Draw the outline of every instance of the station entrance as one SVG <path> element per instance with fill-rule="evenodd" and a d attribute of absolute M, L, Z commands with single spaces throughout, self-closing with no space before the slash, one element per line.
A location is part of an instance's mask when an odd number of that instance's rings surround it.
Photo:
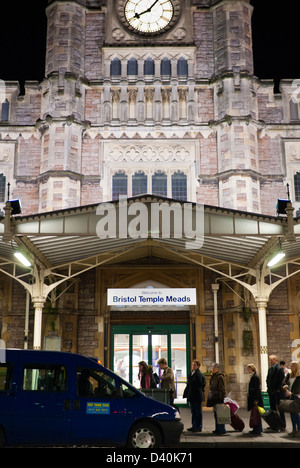
<path fill-rule="evenodd" d="M 189 370 L 189 325 L 165 325 L 122 325 L 112 326 L 111 331 L 111 368 L 117 373 L 136 387 L 140 389 L 140 384 L 138 376 L 138 362 L 144 361 L 153 367 L 153 371 L 160 377 L 161 371 L 157 363 L 158 359 L 165 358 L 174 372 L 177 397 L 175 401 L 178 403 L 185 403 L 182 396 L 186 383 L 187 377 Z"/>

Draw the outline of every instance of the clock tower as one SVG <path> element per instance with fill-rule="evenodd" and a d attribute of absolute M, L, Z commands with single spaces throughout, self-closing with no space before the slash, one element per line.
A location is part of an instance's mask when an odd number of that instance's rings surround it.
<path fill-rule="evenodd" d="M 42 212 L 116 199 L 121 195 L 134 196 L 142 193 L 157 194 L 172 198 L 252 212 L 275 213 L 274 190 L 276 198 L 285 196 L 283 185 L 282 148 L 273 137 L 267 135 L 263 126 L 263 121 L 275 123 L 290 119 L 288 106 L 283 111 L 270 90 L 253 76 L 251 19 L 252 7 L 248 0 L 50 0 L 47 7 L 47 42 L 44 80 L 38 85 L 27 86 L 25 98 L 16 102 L 32 111 L 26 111 L 26 144 L 19 146 L 18 162 L 25 160 L 27 152 L 22 149 L 34 144 L 35 171 L 32 176 L 24 170 L 25 164 L 20 164 L 18 178 L 10 181 L 15 197 L 22 197 L 23 180 L 35 193 L 22 206 L 25 214 L 34 208 Z M 3 105 L 2 120 L 9 117 L 11 125 L 22 124 L 23 111 L 17 109 L 11 97 Z M 289 102 L 290 87 L 284 86 L 285 102 Z M 29 123 L 34 126 L 34 141 L 29 134 Z M 3 174 L 13 173 L 12 165 Z M 266 160 L 266 154 L 270 155 L 271 167 Z M 292 116 L 299 115 L 294 105 Z M 268 167 L 275 168 L 270 175 Z M 6 87 L 13 94 L 12 86 Z M 288 178 L 294 178 L 291 170 Z"/>
<path fill-rule="evenodd" d="M 192 6 L 190 0 L 142 0 L 116 1 L 108 0 L 102 10 L 105 20 L 105 26 L 102 46 L 97 51 L 101 57 L 102 68 L 97 77 L 90 69 L 87 74 L 90 86 L 86 90 L 85 119 L 90 122 L 83 143 L 83 163 L 85 159 L 85 154 L 90 155 L 98 142 L 100 184 L 103 200 L 107 201 L 125 194 L 129 197 L 143 193 L 158 194 L 172 198 L 196 201 L 197 181 L 197 141 L 195 128 L 191 128 L 195 123 L 195 76 L 196 50 L 192 33 Z"/>

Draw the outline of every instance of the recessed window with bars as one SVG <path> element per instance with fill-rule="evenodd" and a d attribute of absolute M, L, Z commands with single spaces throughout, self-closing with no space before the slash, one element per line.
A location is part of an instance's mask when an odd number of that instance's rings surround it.
<path fill-rule="evenodd" d="M 183 172 L 179 171 L 172 175 L 172 198 L 178 200 L 184 201 L 187 200 L 187 177 Z"/>
<path fill-rule="evenodd" d="M 157 195 L 167 196 L 167 176 L 164 172 L 158 171 L 156 171 L 152 176 L 152 194 L 159 194 Z"/>
<path fill-rule="evenodd" d="M 5 198 L 6 182 L 6 178 L 3 173 L 1 174 L 0 175 L 0 202 L 5 202 Z"/>
<path fill-rule="evenodd" d="M 120 196 L 127 196 L 128 190 L 128 180 L 127 176 L 124 171 L 120 171 L 113 175 L 112 180 L 112 199 L 114 200 L 119 199 Z"/>
<path fill-rule="evenodd" d="M 294 185 L 295 197 L 295 201 L 300 201 L 300 172 L 299 172 L 294 175 Z"/>
<path fill-rule="evenodd" d="M 132 180 L 132 196 L 135 196 L 148 193 L 147 192 L 147 175 L 143 172 L 137 172 L 133 175 Z"/>

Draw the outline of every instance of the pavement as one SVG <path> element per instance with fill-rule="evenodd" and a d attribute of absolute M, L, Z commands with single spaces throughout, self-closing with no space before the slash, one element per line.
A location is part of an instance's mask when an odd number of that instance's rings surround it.
<path fill-rule="evenodd" d="M 245 429 L 241 432 L 236 432 L 228 423 L 225 427 L 227 433 L 223 435 L 216 435 L 211 432 L 215 429 L 215 422 L 212 409 L 203 407 L 203 427 L 202 432 L 191 433 L 186 430 L 191 426 L 191 412 L 189 407 L 182 407 L 180 410 L 181 418 L 184 425 L 184 429 L 181 436 L 180 443 L 180 447 L 207 448 L 296 448 L 300 448 L 300 437 L 295 438 L 288 435 L 292 430 L 290 414 L 286 413 L 286 430 L 282 432 L 266 431 L 268 427 L 267 423 L 263 419 L 263 433 L 259 436 L 254 436 L 248 433 L 252 430 L 249 426 L 250 412 L 244 409 L 239 409 L 237 414 L 245 422 Z"/>

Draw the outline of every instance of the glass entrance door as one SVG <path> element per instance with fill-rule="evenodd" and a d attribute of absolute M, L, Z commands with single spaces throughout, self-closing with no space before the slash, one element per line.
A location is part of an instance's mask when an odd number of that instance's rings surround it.
<path fill-rule="evenodd" d="M 181 401 L 188 373 L 187 349 L 189 349 L 188 342 L 188 326 L 181 325 L 171 326 L 157 326 L 152 327 L 142 326 L 112 326 L 112 333 L 111 366 L 114 371 L 138 388 L 141 386 L 138 377 L 138 362 L 144 361 L 153 367 L 153 371 L 157 373 L 160 377 L 160 370 L 157 363 L 158 359 L 164 357 L 174 372 L 177 394 L 176 402 L 178 405 Z"/>

